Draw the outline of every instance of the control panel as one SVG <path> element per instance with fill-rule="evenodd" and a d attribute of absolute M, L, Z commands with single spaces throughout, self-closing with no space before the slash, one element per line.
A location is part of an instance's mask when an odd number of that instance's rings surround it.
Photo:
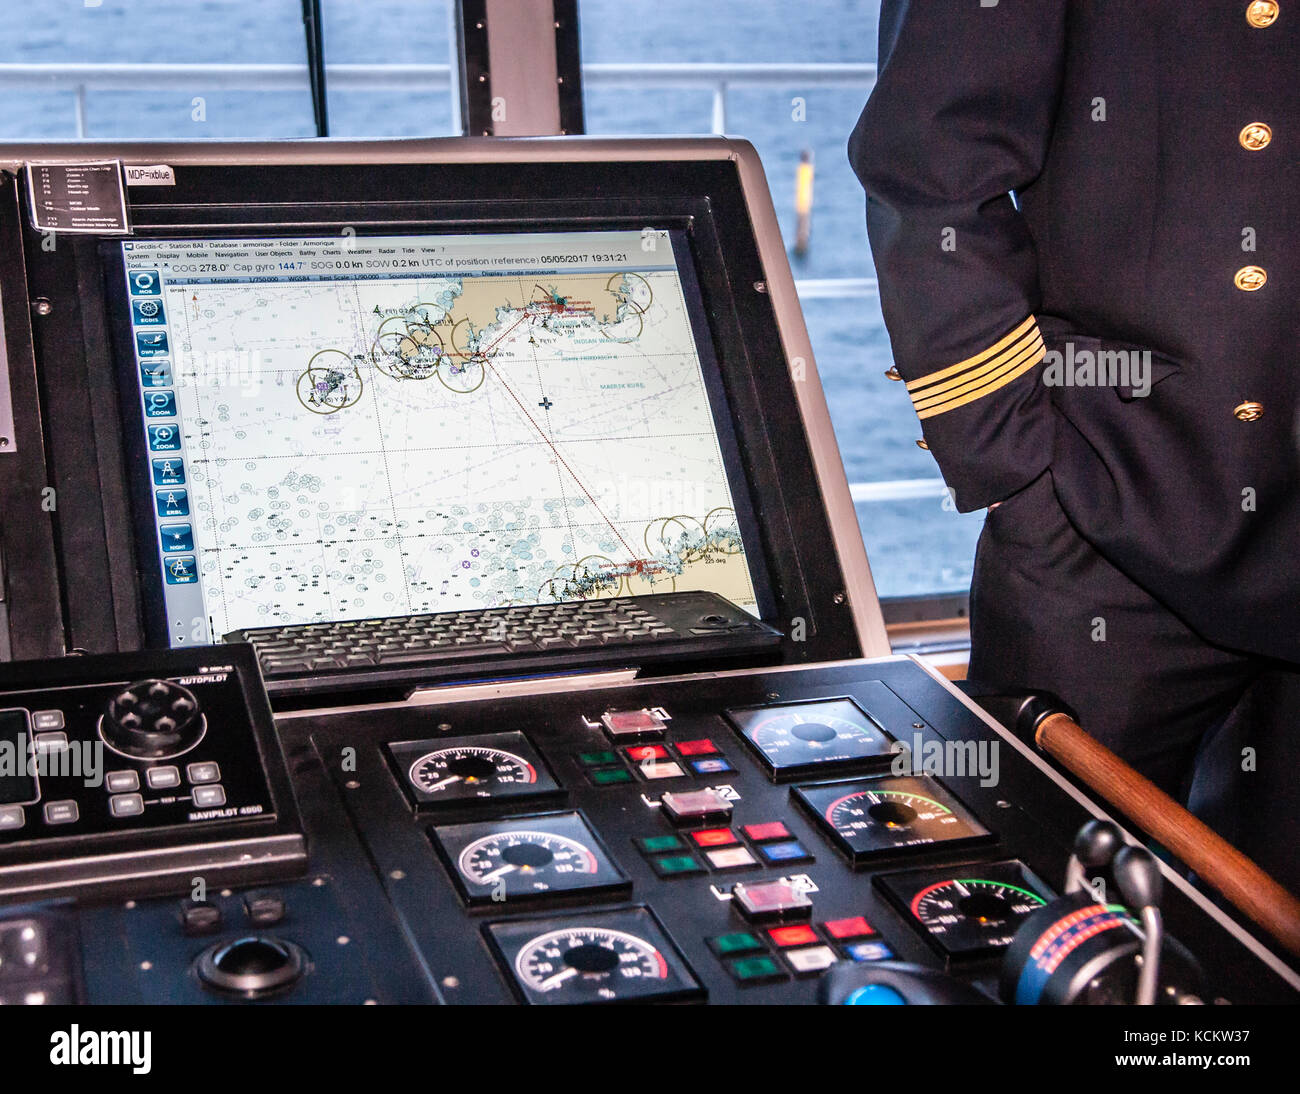
<path fill-rule="evenodd" d="M 71 658 L 56 662 L 7 666 L 0 680 L 0 860 L 0 896 L 40 896 L 120 891 L 138 895 L 185 887 L 196 870 L 219 882 L 287 877 L 306 871 L 306 850 L 291 789 L 257 667 L 248 648 L 231 646 L 182 652 Z"/>
<path fill-rule="evenodd" d="M 509 696 L 493 685 L 439 691 L 432 702 L 282 714 L 272 728 L 255 698 L 238 718 L 246 650 L 159 656 L 148 673 L 86 660 L 96 679 L 8 687 L 4 704 L 34 730 L 102 744 L 109 774 L 131 771 L 135 788 L 44 781 L 19 793 L 25 824 L 6 835 L 5 853 L 23 850 L 45 878 L 67 874 L 58 828 L 43 817 L 49 802 L 75 801 L 83 853 L 102 848 L 98 880 L 85 877 L 70 899 L 35 901 L 9 887 L 0 920 L 0 996 L 152 1002 L 747 1003 L 1126 1001 L 1145 990 L 1158 1002 L 1295 1002 L 1300 977 L 1200 894 L 1107 826 L 1081 873 L 1078 833 L 1107 822 L 1028 752 L 916 663 L 902 659 L 803 669 L 755 670 Z M 132 839 L 163 853 L 206 837 L 212 868 L 191 865 L 169 891 L 138 869 L 110 873 Z M 235 848 L 283 833 L 285 824 L 309 855 L 271 878 Z M 114 813 L 112 799 L 135 793 L 147 803 L 144 817 Z M 87 960 L 87 939 L 119 938 L 114 954 Z M 1153 944 L 1144 900 L 1159 904 L 1165 930 Z M 194 792 L 220 785 L 225 804 L 201 808 Z M 150 772 L 174 768 L 179 784 L 153 790 Z"/>

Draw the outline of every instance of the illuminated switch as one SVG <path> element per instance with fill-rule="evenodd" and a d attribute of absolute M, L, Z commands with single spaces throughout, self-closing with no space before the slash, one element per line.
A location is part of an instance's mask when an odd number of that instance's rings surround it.
<path fill-rule="evenodd" d="M 862 962 L 886 960 L 893 958 L 894 954 L 891 948 L 881 941 L 863 941 L 848 944 L 844 948 L 845 956 L 856 962 Z"/>
<path fill-rule="evenodd" d="M 685 757 L 705 756 L 714 755 L 720 751 L 711 739 L 705 738 L 679 742 L 675 746 L 679 754 Z"/>
<path fill-rule="evenodd" d="M 734 903 L 742 915 L 752 920 L 783 918 L 807 918 L 812 908 L 812 902 L 808 895 L 787 881 L 780 880 L 771 882 L 737 883 L 732 890 Z"/>
<path fill-rule="evenodd" d="M 623 767 L 601 769 L 589 772 L 588 777 L 595 786 L 604 786 L 631 783 L 633 779 L 632 774 Z"/>
<path fill-rule="evenodd" d="M 759 853 L 765 863 L 773 865 L 784 865 L 812 861 L 814 857 L 797 841 L 792 840 L 776 843 L 768 843 L 759 846 Z"/>
<path fill-rule="evenodd" d="M 791 832 L 783 822 L 775 821 L 746 825 L 743 830 L 746 837 L 756 843 L 761 842 L 791 839 Z"/>
<path fill-rule="evenodd" d="M 833 950 L 827 945 L 818 945 L 803 949 L 784 952 L 784 957 L 799 976 L 811 976 L 819 974 L 836 962 L 837 958 Z"/>
<path fill-rule="evenodd" d="M 708 944 L 715 954 L 720 957 L 730 957 L 765 950 L 761 940 L 752 933 L 741 931 L 727 934 L 709 939 Z"/>
<path fill-rule="evenodd" d="M 736 768 L 725 758 L 721 756 L 688 761 L 694 773 L 700 775 L 713 775 L 733 772 Z"/>
<path fill-rule="evenodd" d="M 809 924 L 799 924 L 772 928 L 767 931 L 768 936 L 775 945 L 783 949 L 793 947 L 817 944 L 821 941 L 814 929 Z"/>
<path fill-rule="evenodd" d="M 667 779 L 684 777 L 685 773 L 679 764 L 671 761 L 667 762 L 651 761 L 640 765 L 639 769 L 644 778 L 651 780 Z"/>
<path fill-rule="evenodd" d="M 596 767 L 612 765 L 619 763 L 618 756 L 614 752 L 607 750 L 594 751 L 577 753 L 578 762 L 585 767 Z"/>
<path fill-rule="evenodd" d="M 685 843 L 677 835 L 662 835 L 658 836 L 636 838 L 635 843 L 642 852 L 648 854 L 660 854 L 668 852 L 685 850 Z"/>
<path fill-rule="evenodd" d="M 728 870 L 748 868 L 758 865 L 757 861 L 749 850 L 743 846 L 718 849 L 705 852 L 705 857 L 714 868 L 720 870 Z"/>
<path fill-rule="evenodd" d="M 704 872 L 704 868 L 694 856 L 689 854 L 668 855 L 652 858 L 650 862 L 657 875 L 663 878 L 673 878 L 693 876 Z"/>
<path fill-rule="evenodd" d="M 671 758 L 667 748 L 660 744 L 651 744 L 628 747 L 625 751 L 629 759 L 636 763 L 644 763 L 656 761 L 666 761 Z"/>
<path fill-rule="evenodd" d="M 733 812 L 733 803 L 712 787 L 701 790 L 677 793 L 665 792 L 660 799 L 665 815 L 676 824 L 685 824 L 707 821 L 713 819 L 728 820 Z"/>
<path fill-rule="evenodd" d="M 863 916 L 852 917 L 828 921 L 823 924 L 824 929 L 829 937 L 839 941 L 867 937 L 877 933 Z"/>
<path fill-rule="evenodd" d="M 617 739 L 623 739 L 662 735 L 666 722 L 658 712 L 643 708 L 635 711 L 608 711 L 603 714 L 601 719 L 611 737 Z"/>
<path fill-rule="evenodd" d="M 734 832 L 728 828 L 711 828 L 691 833 L 691 838 L 699 847 L 722 847 L 736 845 L 739 841 Z"/>
<path fill-rule="evenodd" d="M 737 981 L 744 984 L 762 983 L 780 979 L 786 979 L 786 975 L 772 956 L 764 954 L 749 957 L 739 958 L 728 963 L 728 970 Z"/>

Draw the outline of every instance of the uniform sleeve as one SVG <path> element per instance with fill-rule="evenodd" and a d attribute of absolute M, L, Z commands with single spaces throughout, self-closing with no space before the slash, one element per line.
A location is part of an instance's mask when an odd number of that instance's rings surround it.
<path fill-rule="evenodd" d="M 1028 186 L 1041 172 L 1058 99 L 1064 51 L 1066 0 L 998 0 L 986 7 L 977 0 L 883 0 L 877 83 L 849 142 L 850 160 L 867 193 L 867 226 L 896 367 L 906 383 L 926 439 L 960 510 L 969 511 L 1003 499 L 1034 480 L 1051 463 L 1052 414 L 1040 376 L 1044 347 L 1035 316 L 1040 301 L 1034 242 L 1008 192 Z"/>

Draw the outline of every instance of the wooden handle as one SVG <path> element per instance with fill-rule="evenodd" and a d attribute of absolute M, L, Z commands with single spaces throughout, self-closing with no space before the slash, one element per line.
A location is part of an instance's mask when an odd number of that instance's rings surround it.
<path fill-rule="evenodd" d="M 1057 713 L 1045 717 L 1034 732 L 1036 745 L 1125 814 L 1291 953 L 1300 956 L 1300 900 L 1253 862 L 1090 735 L 1065 714 Z"/>

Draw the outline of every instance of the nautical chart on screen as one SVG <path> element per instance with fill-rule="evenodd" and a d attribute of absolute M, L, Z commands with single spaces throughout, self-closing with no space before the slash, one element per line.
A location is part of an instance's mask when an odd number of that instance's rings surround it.
<path fill-rule="evenodd" d="M 124 244 L 149 451 L 170 614 L 182 623 L 179 600 L 201 598 L 202 641 L 241 627 L 343 620 L 703 588 L 755 611 L 755 595 L 684 291 L 667 233 L 650 231 L 477 236 L 215 241 Z M 172 460 L 173 482 L 159 482 L 158 460 Z M 159 449 L 157 430 L 174 433 Z"/>

